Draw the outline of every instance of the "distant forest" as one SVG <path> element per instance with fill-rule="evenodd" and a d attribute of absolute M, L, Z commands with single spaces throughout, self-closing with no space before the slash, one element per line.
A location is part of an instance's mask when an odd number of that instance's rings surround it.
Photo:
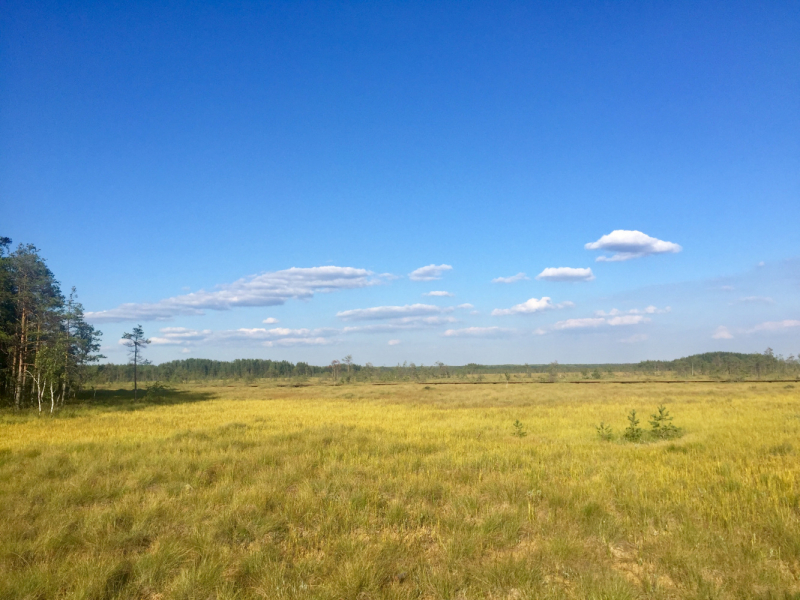
<path fill-rule="evenodd" d="M 800 377 L 800 362 L 794 355 L 786 358 L 774 354 L 770 348 L 763 353 L 746 354 L 725 352 L 714 352 L 695 355 L 670 361 L 645 361 L 627 364 L 566 364 L 482 365 L 473 363 L 461 366 L 449 366 L 439 362 L 429 366 L 406 363 L 392 367 L 376 367 L 368 363 L 360 365 L 350 361 L 350 357 L 326 366 L 315 366 L 302 362 L 244 359 L 225 361 L 195 358 L 168 362 L 157 365 L 139 366 L 139 381 L 179 382 L 221 380 L 294 379 L 302 380 L 317 377 L 345 382 L 420 381 L 447 378 L 479 380 L 488 375 L 506 375 L 521 378 L 543 377 L 548 380 L 569 379 L 608 379 L 624 374 L 647 376 L 697 377 L 735 380 L 772 378 L 783 379 Z M 133 382 L 133 365 L 104 364 L 90 367 L 88 371 L 91 380 L 98 383 Z"/>
<path fill-rule="evenodd" d="M 53 411 L 86 386 L 133 382 L 134 365 L 100 364 L 99 343 L 101 333 L 85 321 L 83 309 L 74 286 L 66 297 L 35 245 L 21 244 L 12 252 L 10 238 L 0 237 L 0 406 L 37 407 L 39 411 Z M 337 382 L 374 381 L 420 381 L 450 378 L 481 381 L 486 376 L 504 376 L 507 380 L 536 377 L 546 381 L 613 378 L 621 373 L 647 377 L 698 377 L 734 380 L 800 378 L 800 362 L 796 356 L 783 357 L 768 349 L 764 353 L 743 354 L 723 352 L 706 353 L 670 361 L 645 361 L 635 364 L 549 364 L 448 366 L 440 362 L 427 366 L 410 363 L 388 367 L 355 364 L 350 355 L 325 366 L 315 366 L 302 362 L 244 359 L 229 361 L 198 359 L 177 360 L 156 365 L 138 364 L 138 379 L 145 382 L 175 383 L 192 381 L 320 378 Z"/>

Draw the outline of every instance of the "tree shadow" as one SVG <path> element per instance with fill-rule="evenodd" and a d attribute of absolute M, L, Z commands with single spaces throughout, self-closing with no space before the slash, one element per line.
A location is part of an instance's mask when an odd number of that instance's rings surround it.
<path fill-rule="evenodd" d="M 157 390 L 139 390 L 135 400 L 133 390 L 123 389 L 84 390 L 77 393 L 75 398 L 66 404 L 68 408 L 91 407 L 102 408 L 114 411 L 134 411 L 156 406 L 167 406 L 206 401 L 216 398 L 217 394 L 210 392 L 176 390 L 168 387 L 164 387 Z"/>

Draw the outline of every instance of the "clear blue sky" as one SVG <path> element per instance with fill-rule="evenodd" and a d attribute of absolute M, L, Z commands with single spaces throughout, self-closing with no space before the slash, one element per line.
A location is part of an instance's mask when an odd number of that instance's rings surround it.
<path fill-rule="evenodd" d="M 800 10 L 798 2 L 430 3 L 58 3 L 9 1 L 0 12 L 0 235 L 37 245 L 66 289 L 73 284 L 104 337 L 104 352 L 112 362 L 125 360 L 117 339 L 139 321 L 153 340 L 151 359 L 260 357 L 324 363 L 350 353 L 358 363 L 458 363 L 639 361 L 713 350 L 800 352 Z M 546 268 L 582 269 L 536 279 Z M 493 279 L 526 274 L 510 284 Z M 409 275 L 428 264 L 445 267 Z"/>

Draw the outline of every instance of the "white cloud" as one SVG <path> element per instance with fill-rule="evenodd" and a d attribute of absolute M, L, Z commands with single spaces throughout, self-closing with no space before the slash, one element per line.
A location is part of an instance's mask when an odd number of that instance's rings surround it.
<path fill-rule="evenodd" d="M 433 291 L 425 293 L 424 292 L 423 296 L 436 297 L 453 297 L 454 295 L 453 293 L 445 291 Z"/>
<path fill-rule="evenodd" d="M 455 308 L 462 309 L 473 309 L 474 307 L 472 304 L 468 303 L 464 303 L 459 305 Z"/>
<path fill-rule="evenodd" d="M 664 314 L 671 312 L 671 307 L 667 307 L 660 309 L 652 305 L 642 309 L 632 309 L 625 311 L 621 311 L 615 308 L 607 312 L 601 310 L 595 311 L 595 315 L 602 317 L 625 315 L 641 315 Z"/>
<path fill-rule="evenodd" d="M 614 230 L 610 234 L 604 235 L 595 242 L 585 244 L 585 248 L 589 250 L 597 250 L 613 252 L 611 256 L 599 256 L 596 260 L 600 262 L 611 262 L 624 261 L 653 254 L 676 253 L 681 251 L 682 247 L 676 243 L 660 240 L 647 235 L 640 231 L 634 230 Z"/>
<path fill-rule="evenodd" d="M 593 281 L 595 277 L 590 268 L 580 268 L 562 267 L 552 268 L 546 268 L 535 278 L 539 280 L 554 281 L 558 282 L 569 281 Z"/>
<path fill-rule="evenodd" d="M 733 339 L 734 336 L 731 334 L 727 327 L 723 326 L 719 326 L 712 335 L 712 339 Z"/>
<path fill-rule="evenodd" d="M 625 315 L 623 316 L 617 316 L 609 318 L 606 320 L 608 324 L 612 326 L 629 325 L 634 325 L 651 320 L 641 315 Z"/>
<path fill-rule="evenodd" d="M 402 330 L 432 328 L 456 322 L 455 318 L 447 316 L 431 316 L 427 317 L 420 316 L 416 317 L 406 317 L 388 320 L 388 322 L 370 325 L 358 326 L 349 326 L 341 329 L 341 333 L 345 334 L 362 333 L 379 333 L 392 332 Z"/>
<path fill-rule="evenodd" d="M 763 331 L 774 332 L 780 332 L 789 329 L 800 327 L 800 320 L 784 320 L 780 321 L 773 321 L 761 323 L 753 328 L 750 332 L 759 332 Z"/>
<path fill-rule="evenodd" d="M 606 324 L 606 318 L 576 318 L 559 321 L 553 325 L 553 329 L 557 330 L 572 329 L 582 329 L 598 327 Z"/>
<path fill-rule="evenodd" d="M 195 346 L 204 344 L 253 343 L 268 346 L 317 345 L 334 343 L 332 337 L 340 331 L 333 329 L 300 329 L 278 328 L 267 329 L 263 328 L 242 328 L 234 330 L 224 330 L 216 331 L 191 329 L 178 327 L 160 328 L 160 335 L 151 338 L 153 345 Z"/>
<path fill-rule="evenodd" d="M 262 322 L 265 324 L 275 324 L 279 323 L 279 320 L 276 318 L 271 317 L 264 319 Z"/>
<path fill-rule="evenodd" d="M 507 309 L 494 309 L 491 314 L 494 316 L 504 316 L 518 314 L 531 314 L 547 310 L 564 308 L 574 306 L 574 303 L 567 301 L 557 304 L 553 304 L 550 297 L 543 297 L 540 299 L 532 298 L 523 303 L 519 304 Z"/>
<path fill-rule="evenodd" d="M 192 351 L 188 348 L 183 347 L 181 350 L 182 353 L 187 354 L 191 352 Z"/>
<path fill-rule="evenodd" d="M 771 297 L 761 296 L 749 296 L 740 298 L 736 301 L 737 303 L 750 304 L 774 304 L 775 302 Z"/>
<path fill-rule="evenodd" d="M 219 286 L 215 291 L 201 291 L 165 299 L 154 303 L 125 303 L 114 309 L 86 313 L 87 320 L 94 322 L 107 322 L 165 320 L 181 315 L 203 315 L 205 310 L 228 310 L 232 308 L 282 305 L 289 299 L 307 299 L 315 294 L 370 286 L 381 282 L 371 271 L 348 267 L 325 266 L 308 268 L 294 268 L 245 277 L 233 283 Z"/>
<path fill-rule="evenodd" d="M 621 339 L 620 342 L 624 343 L 628 343 L 630 344 L 642 342 L 647 340 L 648 336 L 645 334 L 635 334 L 627 338 Z"/>
<path fill-rule="evenodd" d="M 453 307 L 441 307 L 433 305 L 423 304 L 417 304 L 398 306 L 383 306 L 361 309 L 355 309 L 338 312 L 336 316 L 344 320 L 370 320 L 393 319 L 408 317 L 415 317 L 435 315 L 439 315 L 453 311 Z"/>
<path fill-rule="evenodd" d="M 409 279 L 413 281 L 431 281 L 441 279 L 443 273 L 446 271 L 452 270 L 452 266 L 446 264 L 438 265 L 433 264 L 416 269 L 409 274 Z"/>
<path fill-rule="evenodd" d="M 400 340 L 396 339 L 392 339 L 388 341 L 388 345 L 391 346 L 399 345 L 401 342 Z"/>
<path fill-rule="evenodd" d="M 650 321 L 650 319 L 642 315 L 624 315 L 620 316 L 602 316 L 598 317 L 569 319 L 555 323 L 552 327 L 554 330 L 585 329 L 609 326 L 613 327 L 634 325 Z"/>
<path fill-rule="evenodd" d="M 492 283 L 500 283 L 509 284 L 524 280 L 528 280 L 530 279 L 525 273 L 521 272 L 513 276 L 505 277 L 498 277 L 492 280 Z"/>
<path fill-rule="evenodd" d="M 503 337 L 517 333 L 517 330 L 513 329 L 497 327 L 468 327 L 470 328 L 456 329 L 449 329 L 444 332 L 444 336 L 451 337 Z"/>

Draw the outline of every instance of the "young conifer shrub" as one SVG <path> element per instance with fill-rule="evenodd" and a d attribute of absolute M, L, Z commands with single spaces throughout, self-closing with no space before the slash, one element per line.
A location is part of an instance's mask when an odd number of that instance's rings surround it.
<path fill-rule="evenodd" d="M 611 427 L 603 422 L 601 422 L 596 428 L 598 435 L 601 439 L 605 441 L 609 441 L 613 439 L 613 432 Z"/>
<path fill-rule="evenodd" d="M 655 414 L 651 415 L 650 423 L 652 428 L 651 433 L 656 439 L 671 439 L 679 436 L 680 431 L 672 422 L 673 418 L 664 405 L 660 405 Z"/>
<path fill-rule="evenodd" d="M 520 438 L 527 436 L 527 432 L 523 424 L 518 420 L 513 423 L 514 429 L 513 435 Z"/>
<path fill-rule="evenodd" d="M 638 427 L 640 421 L 637 418 L 635 409 L 633 409 L 628 416 L 629 426 L 625 429 L 624 436 L 628 441 L 637 442 L 641 439 L 642 433 L 642 429 Z"/>

